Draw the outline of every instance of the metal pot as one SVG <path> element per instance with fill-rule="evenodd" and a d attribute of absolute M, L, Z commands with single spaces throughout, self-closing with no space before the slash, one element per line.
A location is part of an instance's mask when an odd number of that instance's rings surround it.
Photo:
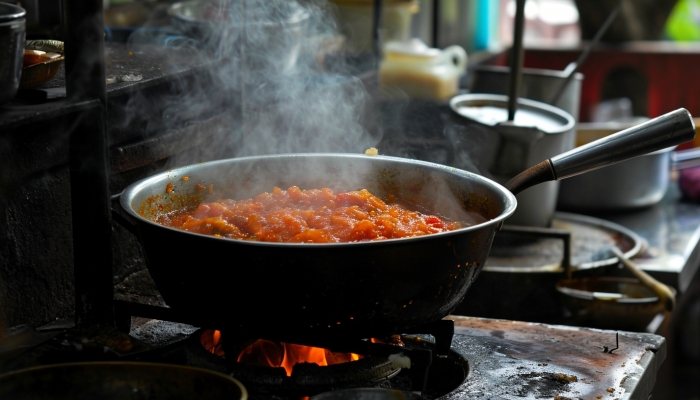
<path fill-rule="evenodd" d="M 205 46 L 222 56 L 229 57 L 235 55 L 241 57 L 241 69 L 245 69 L 245 73 L 270 77 L 280 73 L 286 73 L 293 69 L 299 59 L 304 41 L 308 39 L 306 29 L 306 25 L 310 17 L 309 11 L 295 1 L 289 1 L 243 2 L 235 0 L 208 1 L 204 0 L 190 0 L 172 4 L 168 10 L 173 25 L 185 35 L 202 41 Z"/>
<path fill-rule="evenodd" d="M 573 177 L 561 183 L 556 209 L 580 212 L 600 212 L 636 209 L 651 206 L 660 202 L 667 190 L 670 182 L 670 170 L 699 165 L 694 160 L 700 159 L 700 152 L 696 150 L 690 150 L 674 152 L 674 146 L 644 155 L 609 167 L 583 175 Z M 595 138 L 609 134 L 612 130 L 596 132 Z M 579 131 L 579 137 L 586 136 L 587 131 Z"/>
<path fill-rule="evenodd" d="M 0 2 L 0 106 L 13 99 L 19 87 L 22 68 L 24 47 L 26 30 L 25 25 L 25 18 L 26 11 L 18 6 L 8 3 Z"/>
<path fill-rule="evenodd" d="M 513 194 L 540 183 L 564 178 L 645 153 L 692 140 L 696 130 L 688 112 L 681 109 L 639 126 L 544 161 L 515 177 L 504 187 L 481 176 L 445 166 L 401 158 L 342 154 L 297 154 L 230 159 L 178 168 L 135 183 L 123 192 L 120 202 L 125 214 L 135 224 L 129 228 L 139 235 L 149 270 L 165 301 L 180 317 L 203 327 L 225 327 L 249 336 L 301 343 L 326 340 L 331 335 L 337 338 L 367 338 L 407 331 L 443 318 L 459 304 L 484 264 L 497 229 L 515 211 L 516 201 Z M 272 243 L 222 239 L 162 226 L 152 221 L 156 215 L 196 204 L 208 196 L 197 187 L 210 186 L 213 197 L 248 198 L 274 187 L 329 188 L 336 190 L 354 190 L 365 188 L 383 198 L 390 194 L 454 220 L 463 220 L 469 211 L 481 214 L 488 221 L 449 232 L 419 237 L 368 242 L 316 244 Z"/>
<path fill-rule="evenodd" d="M 502 185 L 519 173 L 543 160 L 574 148 L 574 132 L 575 120 L 571 115 L 562 110 L 543 103 L 525 99 L 518 99 L 518 111 L 513 123 L 507 121 L 507 97 L 502 95 L 482 94 L 467 94 L 454 97 L 450 102 L 450 106 L 457 114 L 487 127 L 500 139 L 494 158 L 485 162 L 489 169 L 484 173 Z M 559 186 L 559 182 L 553 181 L 538 186 L 517 196 L 519 207 L 507 223 L 515 225 L 546 227 L 550 225 L 556 208 Z M 473 142 L 474 147 L 480 145 Z M 465 135 L 469 135 L 468 129 Z"/>
<path fill-rule="evenodd" d="M 37 367 L 14 371 L 0 376 L 0 397 L 4 400 L 39 400 L 56 399 L 89 400 L 95 399 L 108 400 L 186 400 L 190 399 L 213 400 L 246 400 L 248 396 L 246 389 L 240 382 L 229 376 L 210 370 L 186 366 L 140 362 L 78 362 Z"/>

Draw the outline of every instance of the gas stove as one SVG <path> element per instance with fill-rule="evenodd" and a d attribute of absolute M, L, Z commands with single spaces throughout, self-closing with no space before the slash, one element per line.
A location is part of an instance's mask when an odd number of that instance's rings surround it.
<path fill-rule="evenodd" d="M 323 367 L 307 363 L 296 365 L 292 377 L 285 377 L 280 368 L 238 367 L 207 351 L 201 344 L 202 330 L 189 325 L 157 320 L 138 320 L 128 335 L 113 328 L 94 326 L 80 326 L 51 332 L 51 327 L 24 337 L 32 337 L 41 342 L 36 346 L 25 345 L 25 350 L 0 362 L 0 371 L 5 372 L 33 366 L 79 361 L 132 360 L 196 366 L 230 374 L 242 381 L 248 389 L 250 399 L 291 399 L 313 396 L 321 398 L 339 398 L 349 389 L 366 391 L 360 395 L 379 393 L 401 393 L 408 398 L 425 399 L 513 399 L 517 398 L 576 399 L 647 399 L 653 387 L 657 370 L 666 356 L 665 339 L 654 334 L 622 332 L 460 316 L 448 316 L 439 325 L 454 326 L 454 334 L 447 348 L 440 349 L 442 334 L 436 336 L 424 334 L 401 335 L 402 346 L 366 343 L 365 350 L 375 353 L 369 357 L 343 364 Z M 311 382 L 307 389 L 291 389 L 284 379 Z M 386 361 L 387 355 L 410 358 L 410 367 Z M 371 378 L 363 383 L 348 377 L 359 372 Z M 280 385 L 287 385 L 283 391 Z"/>

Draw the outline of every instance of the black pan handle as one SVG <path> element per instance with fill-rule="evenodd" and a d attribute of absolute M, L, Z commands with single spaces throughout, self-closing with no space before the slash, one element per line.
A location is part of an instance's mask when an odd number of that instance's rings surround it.
<path fill-rule="evenodd" d="M 516 194 L 530 187 L 544 182 L 563 179 L 607 166 L 655 151 L 674 146 L 693 140 L 695 136 L 695 125 L 689 112 L 681 108 L 630 128 L 579 147 L 544 161 L 526 170 L 513 178 L 505 185 L 507 189 Z"/>

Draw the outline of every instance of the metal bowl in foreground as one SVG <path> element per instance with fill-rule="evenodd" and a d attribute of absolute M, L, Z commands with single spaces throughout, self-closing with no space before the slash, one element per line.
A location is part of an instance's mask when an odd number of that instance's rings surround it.
<path fill-rule="evenodd" d="M 577 324 L 596 328 L 635 331 L 643 331 L 656 316 L 665 311 L 664 304 L 658 299 L 657 295 L 635 278 L 611 277 L 593 277 L 591 278 L 578 278 L 563 280 L 556 284 L 556 288 L 562 297 L 564 305 L 571 313 Z"/>
<path fill-rule="evenodd" d="M 186 400 L 190 399 L 209 400 L 227 399 L 232 400 L 246 400 L 248 396 L 246 389 L 240 382 L 224 374 L 201 368 L 165 364 L 138 362 L 80 362 L 29 368 L 11 372 L 0 376 L 0 398 L 6 400 L 61 399 L 84 400 L 92 399 L 109 400 Z"/>

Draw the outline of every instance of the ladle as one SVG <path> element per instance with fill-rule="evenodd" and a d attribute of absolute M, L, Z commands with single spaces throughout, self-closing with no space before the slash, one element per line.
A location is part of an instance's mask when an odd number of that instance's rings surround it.
<path fill-rule="evenodd" d="M 616 247 L 611 247 L 611 251 L 630 272 L 641 282 L 658 296 L 660 301 L 664 306 L 667 312 L 672 312 L 675 307 L 675 297 L 670 288 L 655 279 L 642 270 L 634 263 L 630 260 Z"/>
<path fill-rule="evenodd" d="M 593 38 L 575 62 L 570 63 L 563 72 L 567 75 L 562 83 L 561 83 L 559 88 L 556 92 L 549 104 L 556 105 L 567 86 L 588 56 L 593 48 L 599 43 L 602 37 L 614 20 L 621 9 L 622 5 L 622 1 L 621 0 L 598 30 Z"/>

